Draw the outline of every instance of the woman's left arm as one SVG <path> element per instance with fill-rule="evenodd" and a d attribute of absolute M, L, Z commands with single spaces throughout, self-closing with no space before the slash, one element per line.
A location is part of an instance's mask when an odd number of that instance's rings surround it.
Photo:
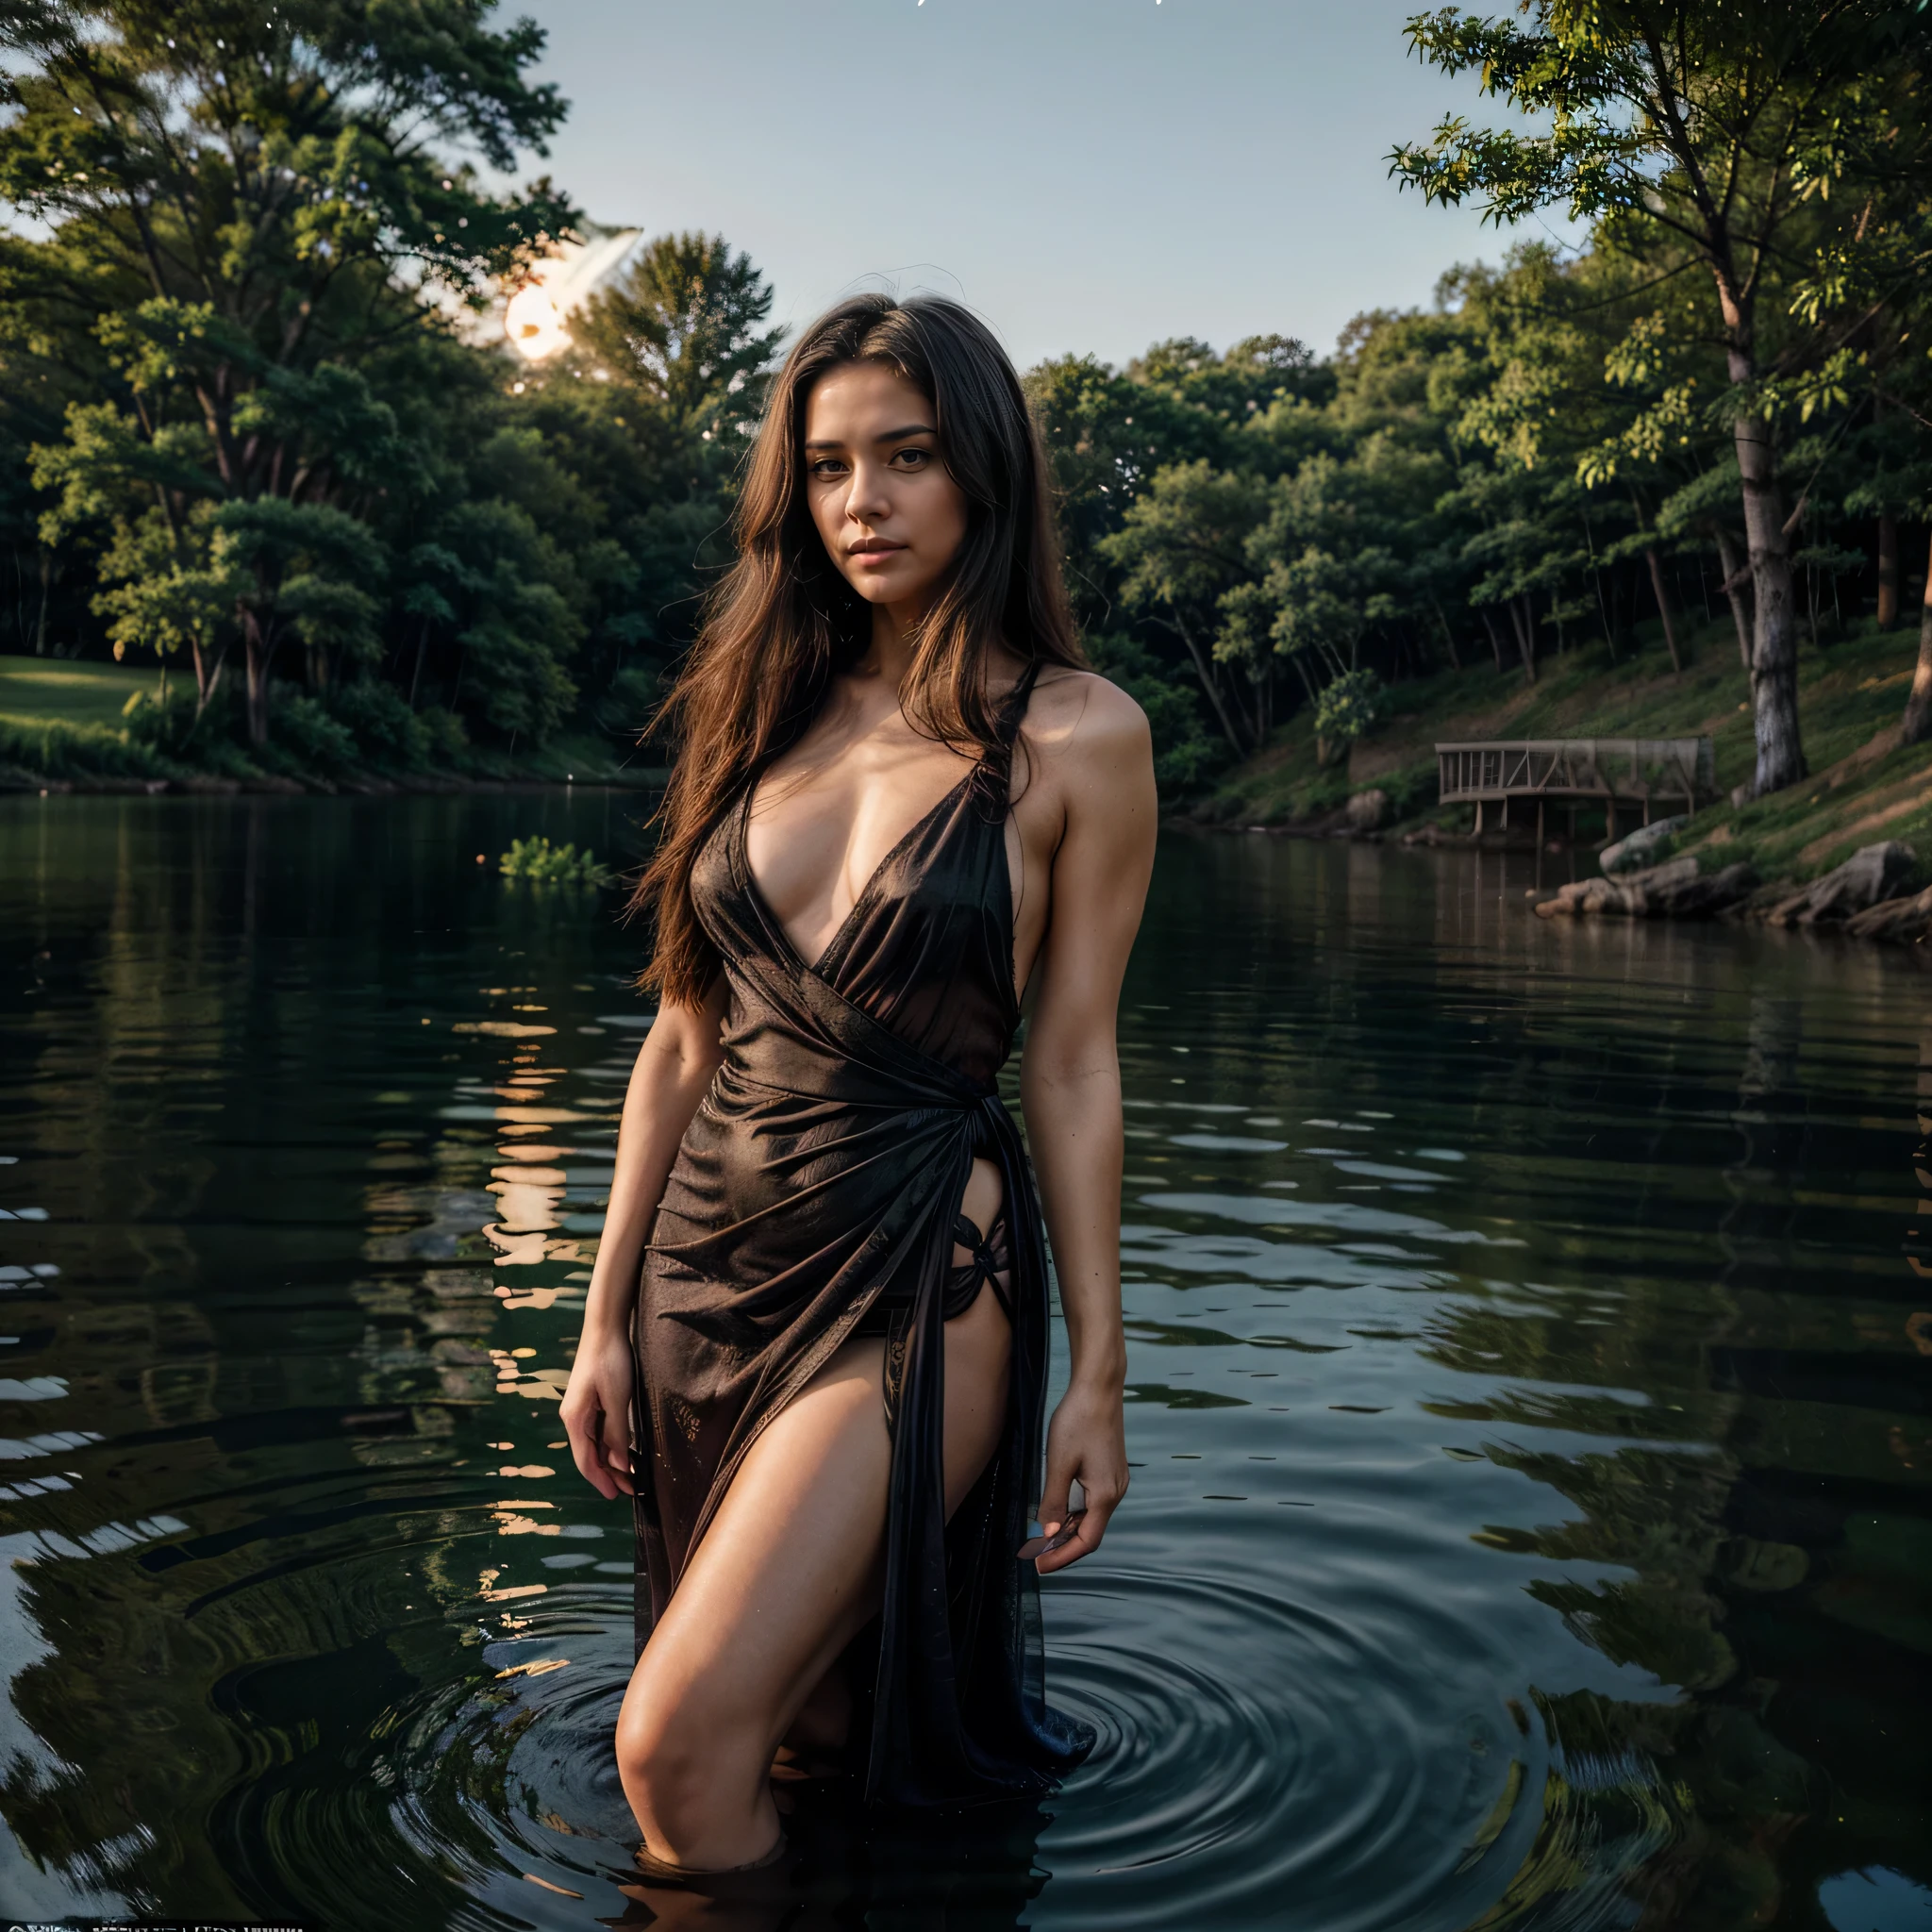
<path fill-rule="evenodd" d="M 1068 740 L 1052 752 L 1052 771 L 1062 805 L 1062 830 L 1052 866 L 1049 923 L 1022 1065 L 1022 1100 L 1070 1341 L 1071 1382 L 1049 1424 L 1040 1522 L 1048 1537 L 1062 1527 L 1073 1481 L 1079 1481 L 1086 1511 L 1072 1540 L 1036 1561 L 1041 1574 L 1070 1565 L 1097 1547 L 1127 1485 L 1124 1415 L 1125 1356 L 1120 1291 L 1119 1239 L 1124 1133 L 1116 1028 L 1119 993 L 1151 874 L 1158 813 L 1148 724 L 1139 707 L 1119 689 L 1094 678 Z"/>

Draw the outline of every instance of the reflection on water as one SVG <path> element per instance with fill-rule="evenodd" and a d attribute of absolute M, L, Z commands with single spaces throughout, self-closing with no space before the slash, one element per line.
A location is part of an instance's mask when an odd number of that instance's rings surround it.
<path fill-rule="evenodd" d="M 1926 1717 L 1932 1657 L 1932 978 L 1908 957 L 1790 935 L 1527 919 L 1531 862 L 1250 839 L 1168 843 L 1122 1016 L 1129 1127 L 1124 1241 L 1134 1490 L 1102 1556 L 1046 1586 L 1053 1695 L 1099 1729 L 1095 1757 L 1039 1813 L 866 1823 L 832 1791 L 801 1802 L 789 1897 L 709 1924 L 1075 1926 L 1903 1928 L 1932 1913 Z M 688 1923 L 627 1872 L 632 1828 L 608 1752 L 629 1654 L 629 1519 L 575 1474 L 557 1424 L 642 1008 L 626 988 L 636 941 L 574 899 L 505 885 L 475 859 L 532 830 L 629 852 L 631 805 L 599 796 L 368 801 L 13 800 L 0 803 L 0 1576 L 12 1598 L 0 1661 L 0 1906 L 12 1915 L 148 1910 L 405 1927 Z"/>

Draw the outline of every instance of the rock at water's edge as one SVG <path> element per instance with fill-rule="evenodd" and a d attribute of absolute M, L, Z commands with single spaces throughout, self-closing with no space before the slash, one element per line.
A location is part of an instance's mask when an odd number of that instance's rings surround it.
<path fill-rule="evenodd" d="M 1932 938 L 1932 886 L 1919 893 L 1884 900 L 1857 913 L 1846 922 L 1844 929 L 1848 936 L 1908 944 L 1921 943 Z"/>
<path fill-rule="evenodd" d="M 1386 823 L 1389 813 L 1390 801 L 1386 791 L 1375 787 L 1352 793 L 1346 803 L 1347 829 L 1352 832 L 1364 832 L 1377 830 Z"/>
<path fill-rule="evenodd" d="M 1862 847 L 1846 861 L 1807 887 L 1772 906 L 1763 916 L 1768 923 L 1780 925 L 1840 924 L 1885 902 L 1901 896 L 1916 870 L 1916 853 L 1910 845 L 1895 840 Z"/>
<path fill-rule="evenodd" d="M 1708 917 L 1723 913 L 1740 904 L 1758 884 L 1757 875 L 1749 860 L 1740 860 L 1713 874 L 1682 878 L 1646 891 L 1645 912 L 1651 916 L 1678 917 Z"/>
<path fill-rule="evenodd" d="M 1675 833 L 1690 823 L 1689 814 L 1678 814 L 1641 827 L 1603 850 L 1599 856 L 1599 868 L 1607 876 L 1658 862 L 1667 857 Z"/>
<path fill-rule="evenodd" d="M 1621 878 L 1599 877 L 1573 882 L 1561 888 L 1554 898 L 1535 905 L 1539 916 L 1614 914 L 1635 917 L 1707 917 L 1728 909 L 1745 898 L 1757 881 L 1750 862 L 1741 860 L 1710 875 L 1700 875 L 1696 857 L 1689 855 Z"/>

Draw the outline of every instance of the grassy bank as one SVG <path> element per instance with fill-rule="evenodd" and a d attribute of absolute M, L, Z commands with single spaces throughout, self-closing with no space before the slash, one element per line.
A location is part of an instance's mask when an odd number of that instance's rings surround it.
<path fill-rule="evenodd" d="M 1390 798 L 1390 826 L 1397 833 L 1435 824 L 1446 832 L 1468 833 L 1473 811 L 1437 804 L 1435 742 L 1484 739 L 1709 736 L 1722 796 L 1750 777 L 1756 757 L 1747 680 L 1728 617 L 1690 633 L 1682 675 L 1675 675 L 1654 634 L 1614 662 L 1602 640 L 1546 659 L 1533 686 L 1515 668 L 1499 675 L 1491 662 L 1391 687 L 1387 718 L 1351 751 L 1346 766 L 1318 766 L 1310 719 L 1300 714 L 1257 757 L 1231 771 L 1197 814 L 1212 823 L 1316 828 L 1342 809 L 1353 793 L 1379 789 Z M 1902 629 L 1880 635 L 1869 623 L 1800 648 L 1800 718 L 1812 780 L 1739 808 L 1718 802 L 1700 808 L 1676 850 L 1709 848 L 1713 860 L 1749 858 L 1768 882 L 1800 881 L 1827 871 L 1861 845 L 1890 838 L 1915 844 L 1927 875 L 1932 875 L 1932 747 L 1900 748 L 1895 741 L 1916 657 L 1916 633 Z M 1602 809 L 1585 808 L 1578 820 L 1578 838 L 1602 838 Z M 1549 830 L 1565 828 L 1567 815 L 1552 810 Z"/>
<path fill-rule="evenodd" d="M 560 736 L 513 754 L 471 744 L 447 712 L 415 718 L 393 696 L 383 699 L 380 716 L 364 717 L 303 696 L 285 703 L 272 726 L 272 743 L 258 751 L 238 741 L 233 716 L 194 728 L 192 684 L 175 672 L 164 689 L 156 672 L 110 664 L 0 655 L 0 791 L 36 788 L 339 791 L 441 788 L 474 784 L 565 782 L 649 785 L 662 778 L 619 744 L 591 731 Z"/>

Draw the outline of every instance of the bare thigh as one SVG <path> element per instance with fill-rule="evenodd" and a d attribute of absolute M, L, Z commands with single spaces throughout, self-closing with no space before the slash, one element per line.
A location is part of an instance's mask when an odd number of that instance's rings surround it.
<path fill-rule="evenodd" d="M 801 1707 L 879 1603 L 891 1448 L 882 1407 L 883 1342 L 872 1339 L 848 1341 L 765 1428 L 746 1456 L 637 1664 L 619 1721 L 620 1754 L 627 1726 L 642 1732 L 668 1708 L 688 1708 L 759 1780 Z M 947 1516 L 959 1506 L 996 1449 L 1005 1417 L 1009 1327 L 994 1294 L 983 1291 L 965 1313 L 945 1325 L 944 1483 Z M 990 1163 L 976 1162 L 964 1207 L 983 1231 L 999 1198 L 999 1176 Z M 992 1177 L 989 1206 L 981 1168 Z"/>

